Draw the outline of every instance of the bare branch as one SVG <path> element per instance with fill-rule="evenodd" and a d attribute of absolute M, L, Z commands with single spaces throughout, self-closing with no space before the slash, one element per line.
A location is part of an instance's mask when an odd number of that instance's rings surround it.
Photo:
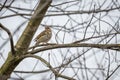
<path fill-rule="evenodd" d="M 47 67 L 53 72 L 56 77 L 61 77 L 65 79 L 72 80 L 76 80 L 72 78 L 61 74 L 56 71 L 50 64 L 50 63 L 46 61 L 46 60 L 39 56 L 30 54 L 28 54 L 23 56 L 24 58 L 28 57 L 32 57 L 37 59 L 44 63 L 44 65 L 45 63 Z"/>
<path fill-rule="evenodd" d="M 52 49 L 63 48 L 77 47 L 89 47 L 96 48 L 105 49 L 109 49 L 113 50 L 120 51 L 120 44 L 97 44 L 83 43 L 77 44 L 73 44 L 69 43 L 71 44 L 58 44 L 54 45 L 53 43 L 53 45 L 49 45 L 45 47 L 40 48 L 32 51 L 28 52 L 30 54 L 34 54 L 38 52 L 44 51 Z"/>
<path fill-rule="evenodd" d="M 14 30 L 13 35 L 14 36 L 18 31 L 19 30 L 23 27 L 22 26 L 28 21 L 25 21 L 23 22 Z M 6 45 L 9 40 L 8 38 L 5 42 L 0 45 L 0 49 L 1 49 Z"/>
<path fill-rule="evenodd" d="M 13 55 L 15 55 L 14 43 L 12 35 L 10 31 L 0 23 L 0 27 L 8 33 L 10 39 L 11 49 Z"/>

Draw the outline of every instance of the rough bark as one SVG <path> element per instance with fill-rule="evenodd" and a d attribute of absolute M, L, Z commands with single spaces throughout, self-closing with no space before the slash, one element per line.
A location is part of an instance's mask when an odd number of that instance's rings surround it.
<path fill-rule="evenodd" d="M 0 69 L 0 80 L 7 80 L 10 76 L 13 71 L 19 63 L 23 60 L 22 56 L 26 54 L 23 53 L 27 52 L 27 50 L 33 37 L 33 36 L 38 28 L 39 26 L 39 25 L 44 17 L 45 14 L 49 6 L 52 1 L 53 0 L 40 0 L 40 1 L 37 8 L 36 9 L 29 22 L 26 28 L 19 39 L 15 47 L 15 55 L 12 55 L 10 51 L 8 54 L 8 57 L 5 62 Z"/>

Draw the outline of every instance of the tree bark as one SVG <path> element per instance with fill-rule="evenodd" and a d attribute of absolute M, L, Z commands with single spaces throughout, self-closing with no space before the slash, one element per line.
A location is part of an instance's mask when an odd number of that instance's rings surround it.
<path fill-rule="evenodd" d="M 12 52 L 10 52 L 9 51 L 8 56 L 5 62 L 0 69 L 0 80 L 7 80 L 10 76 L 13 71 L 16 67 L 24 58 L 21 57 L 26 54 L 23 53 L 27 52 L 28 49 L 32 39 L 35 33 L 39 26 L 39 25 L 44 17 L 45 14 L 49 6 L 52 1 L 53 0 L 40 0 L 40 1 L 37 8 L 36 9 L 29 22 L 26 28 L 19 39 L 15 47 L 15 55 L 12 55 Z"/>

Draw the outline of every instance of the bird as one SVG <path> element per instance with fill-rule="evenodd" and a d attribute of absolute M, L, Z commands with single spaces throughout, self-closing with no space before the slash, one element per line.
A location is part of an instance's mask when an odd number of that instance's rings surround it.
<path fill-rule="evenodd" d="M 41 43 L 46 43 L 47 45 L 47 42 L 51 39 L 52 35 L 52 31 L 50 27 L 51 26 L 45 26 L 45 30 L 43 31 L 38 35 L 37 36 L 34 40 L 36 43 L 35 45 L 39 45 Z"/>

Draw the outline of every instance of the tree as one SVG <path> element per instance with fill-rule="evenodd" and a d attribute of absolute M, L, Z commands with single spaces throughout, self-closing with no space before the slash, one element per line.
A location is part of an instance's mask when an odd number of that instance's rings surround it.
<path fill-rule="evenodd" d="M 7 44 L 10 38 L 10 41 L 11 48 L 7 58 L 5 60 L 4 64 L 1 65 L 0 72 L 0 78 L 4 80 L 11 79 L 15 80 L 20 79 L 24 80 L 25 79 L 32 79 L 29 73 L 33 75 L 36 73 L 40 75 L 40 77 L 36 77 L 36 79 L 41 80 L 39 79 L 46 80 L 55 79 L 55 80 L 59 79 L 76 80 L 96 80 L 100 79 L 105 80 L 117 78 L 116 74 L 118 73 L 120 65 L 119 64 L 119 56 L 120 46 L 118 37 L 120 33 L 119 31 L 120 29 L 119 25 L 120 19 L 120 10 L 119 12 L 120 4 L 119 6 L 120 1 L 114 0 L 101 0 L 101 2 L 98 0 L 91 0 L 87 1 L 83 0 L 74 0 L 58 1 L 58 2 L 50 0 L 38 0 L 35 8 L 31 9 L 27 9 L 26 7 L 22 6 L 23 8 L 13 6 L 17 2 L 14 0 L 6 0 L 1 2 L 1 18 L 0 16 L 1 21 L 0 26 L 2 30 L 6 31 L 9 35 L 9 39 L 5 41 L 0 47 L 1 51 L 4 48 L 8 48 L 4 45 Z M 34 35 L 40 25 L 43 26 L 47 25 L 51 26 L 52 31 L 53 35 L 51 41 L 51 43 L 45 44 L 34 45 L 33 43 Z M 11 18 L 12 17 L 19 16 L 23 19 L 28 21 L 26 26 L 24 25 L 26 22 L 21 23 L 14 32 L 8 29 L 2 22 L 3 19 Z M 24 62 L 27 58 L 28 59 L 33 62 L 28 64 L 26 63 L 21 66 L 27 66 L 31 65 L 32 67 L 27 69 L 31 71 L 21 70 L 19 69 L 21 68 L 15 69 L 21 65 L 20 63 Z M 15 41 L 14 38 L 19 30 L 23 27 L 21 26 L 25 26 L 25 28 L 20 37 L 16 42 L 14 46 Z M 4 15 L 8 10 L 13 14 Z M 5 59 L 3 58 L 4 52 L 1 53 L 1 59 Z M 26 0 L 26 4 L 32 3 Z M 53 20 L 52 25 L 50 22 Z M 34 62 L 37 58 L 38 61 Z M 23 0 L 19 2 L 24 2 Z M 20 75 L 23 74 L 23 76 Z M 1 38 L 2 40 L 2 35 Z"/>

